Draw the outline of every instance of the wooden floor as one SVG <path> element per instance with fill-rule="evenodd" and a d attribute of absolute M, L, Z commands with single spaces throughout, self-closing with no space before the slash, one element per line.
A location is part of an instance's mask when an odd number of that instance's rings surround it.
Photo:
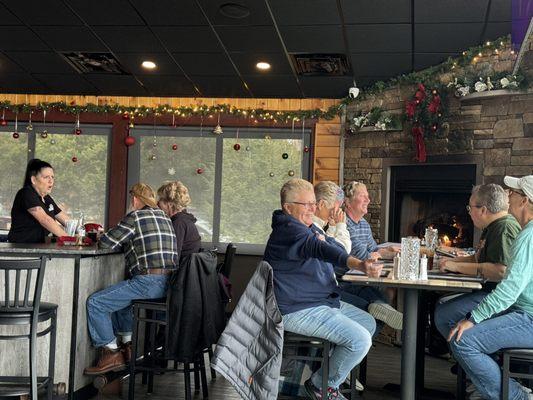
<path fill-rule="evenodd" d="M 400 399 L 399 394 L 382 389 L 388 383 L 400 384 L 400 348 L 378 343 L 370 351 L 368 361 L 368 370 L 367 385 L 362 397 L 366 400 L 379 400 Z M 433 394 L 427 397 L 433 399 L 452 399 L 455 389 L 455 376 L 450 373 L 451 362 L 447 360 L 426 356 L 426 371 L 425 376 L 426 388 L 435 389 L 447 392 L 446 396 L 437 396 Z M 135 399 L 140 400 L 165 400 L 184 399 L 183 374 L 176 374 L 168 373 L 164 375 L 155 377 L 154 390 L 153 395 L 146 395 L 146 388 L 140 384 L 140 376 L 137 376 Z M 211 381 L 208 373 L 209 389 L 209 398 L 217 400 L 236 400 L 241 399 L 229 383 L 219 376 L 215 381 Z M 101 394 L 97 397 L 102 400 L 118 400 L 127 398 L 127 381 L 123 381 L 123 388 L 122 397 L 118 395 Z M 201 395 L 197 394 L 194 398 L 201 399 Z"/>

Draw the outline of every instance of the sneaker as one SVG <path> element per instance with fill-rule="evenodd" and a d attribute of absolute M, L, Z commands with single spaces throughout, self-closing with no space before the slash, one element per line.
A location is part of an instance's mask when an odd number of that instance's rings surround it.
<path fill-rule="evenodd" d="M 368 307 L 368 311 L 374 318 L 382 321 L 389 326 L 397 330 L 401 330 L 403 326 L 403 314 L 398 311 L 388 304 L 384 303 L 371 303 Z"/>
<path fill-rule="evenodd" d="M 364 391 L 364 387 L 362 383 L 357 379 L 356 380 L 356 390 L 360 392 Z M 345 382 L 350 388 L 351 384 L 350 376 L 348 376 L 345 381 Z"/>

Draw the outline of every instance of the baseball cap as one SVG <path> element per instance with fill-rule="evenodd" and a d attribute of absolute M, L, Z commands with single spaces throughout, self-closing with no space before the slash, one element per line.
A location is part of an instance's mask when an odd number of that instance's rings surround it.
<path fill-rule="evenodd" d="M 155 199 L 155 194 L 153 190 L 149 185 L 142 183 L 138 183 L 133 185 L 129 193 L 136 197 L 140 200 L 146 205 L 153 208 L 157 208 L 157 203 Z"/>
<path fill-rule="evenodd" d="M 513 189 L 517 189 L 523 191 L 525 195 L 529 198 L 529 201 L 533 202 L 533 175 L 530 175 L 519 178 L 508 176 L 504 176 L 504 184 Z"/>

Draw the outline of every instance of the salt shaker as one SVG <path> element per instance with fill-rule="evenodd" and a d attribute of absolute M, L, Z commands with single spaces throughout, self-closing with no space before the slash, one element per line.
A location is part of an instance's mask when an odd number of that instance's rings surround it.
<path fill-rule="evenodd" d="M 399 254 L 396 254 L 393 259 L 393 267 L 392 271 L 391 278 L 392 279 L 396 280 L 399 279 L 400 261 L 401 261 L 400 256 Z"/>
<path fill-rule="evenodd" d="M 427 270 L 428 260 L 425 253 L 424 253 L 420 259 L 419 272 L 419 280 L 428 280 Z"/>

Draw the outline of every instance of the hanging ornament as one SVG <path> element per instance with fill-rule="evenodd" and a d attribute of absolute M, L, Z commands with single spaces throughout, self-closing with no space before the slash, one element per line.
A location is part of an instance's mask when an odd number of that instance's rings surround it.
<path fill-rule="evenodd" d="M 288 153 L 283 153 L 282 156 L 283 159 L 288 159 L 289 156 Z"/>
<path fill-rule="evenodd" d="M 178 150 L 178 145 L 177 144 L 173 144 L 172 146 L 172 150 L 174 150 L 174 151 Z"/>
<path fill-rule="evenodd" d="M 171 126 L 175 128 L 177 126 L 175 120 L 175 115 L 173 112 L 172 117 L 172 122 Z"/>
<path fill-rule="evenodd" d="M 149 160 L 153 161 L 157 159 L 156 155 L 155 154 L 151 154 L 149 158 Z"/>
<path fill-rule="evenodd" d="M 73 164 L 74 163 L 78 162 L 78 158 L 75 156 L 73 156 L 71 160 L 72 160 Z"/>
<path fill-rule="evenodd" d="M 130 118 L 129 114 L 130 113 L 126 112 L 122 115 L 122 119 L 125 120 L 129 120 Z"/>
<path fill-rule="evenodd" d="M 81 135 L 82 133 L 82 131 L 80 127 L 80 116 L 78 112 L 76 119 L 74 133 L 76 135 Z"/>
<path fill-rule="evenodd" d="M 220 124 L 220 112 L 218 115 L 218 120 L 217 124 L 214 129 L 213 132 L 214 134 L 219 135 L 223 133 L 223 130 Z"/>
<path fill-rule="evenodd" d="M 309 153 L 310 149 L 310 147 L 308 146 L 304 146 L 303 152 L 304 151 L 305 153 Z"/>
<path fill-rule="evenodd" d="M 251 147 L 250 146 L 246 146 L 245 150 L 248 151 L 252 150 L 251 149 Z"/>
<path fill-rule="evenodd" d="M 14 139 L 18 139 L 20 136 L 18 132 L 14 132 L 12 135 L 12 136 Z"/>
<path fill-rule="evenodd" d="M 238 143 L 235 143 L 233 147 L 235 151 L 239 151 L 241 147 L 242 146 Z"/>
<path fill-rule="evenodd" d="M 48 136 L 48 131 L 46 129 L 46 110 L 47 109 L 43 110 L 43 126 L 44 128 L 42 132 L 41 133 L 41 138 L 46 139 Z"/>
<path fill-rule="evenodd" d="M 267 134 L 267 135 L 264 136 L 264 139 L 266 140 L 270 140 L 273 138 L 271 136 Z"/>
<path fill-rule="evenodd" d="M 136 140 L 135 141 L 135 137 L 131 136 L 128 135 L 124 140 L 124 144 L 129 147 L 130 146 L 134 145 Z"/>
<path fill-rule="evenodd" d="M 155 147 L 153 148 L 157 147 L 157 141 L 156 143 L 155 138 L 153 144 L 152 142 L 152 147 Z"/>
<path fill-rule="evenodd" d="M 294 170 L 289 170 L 288 172 L 288 176 L 292 176 L 290 177 L 294 176 L 295 173 Z"/>
<path fill-rule="evenodd" d="M 12 135 L 14 139 L 18 139 L 20 136 L 18 132 L 18 108 L 17 111 L 15 113 L 15 124 L 14 131 L 13 135 Z"/>
<path fill-rule="evenodd" d="M 31 131 L 33 130 L 32 119 L 32 112 L 31 110 L 29 114 L 29 118 L 28 125 L 26 127 L 26 131 L 30 132 Z"/>
<path fill-rule="evenodd" d="M 174 168 L 173 169 L 172 167 L 167 170 L 167 171 L 169 175 L 175 175 L 176 172 Z"/>
<path fill-rule="evenodd" d="M 55 139 L 51 139 L 50 142 L 51 145 L 55 145 L 56 144 L 56 140 Z"/>
<path fill-rule="evenodd" d="M 45 130 L 43 130 L 40 135 L 42 139 L 44 139 L 48 138 L 48 132 Z"/>
<path fill-rule="evenodd" d="M 196 171 L 197 174 L 202 174 L 204 173 L 204 169 L 200 167 L 201 168 L 197 168 Z"/>
<path fill-rule="evenodd" d="M 2 113 L 2 117 L 0 121 L 0 125 L 3 126 L 7 126 L 7 121 L 5 119 L 5 108 L 4 108 Z"/>
<path fill-rule="evenodd" d="M 270 172 L 269 175 L 270 177 L 274 177 L 275 176 L 274 172 Z"/>

